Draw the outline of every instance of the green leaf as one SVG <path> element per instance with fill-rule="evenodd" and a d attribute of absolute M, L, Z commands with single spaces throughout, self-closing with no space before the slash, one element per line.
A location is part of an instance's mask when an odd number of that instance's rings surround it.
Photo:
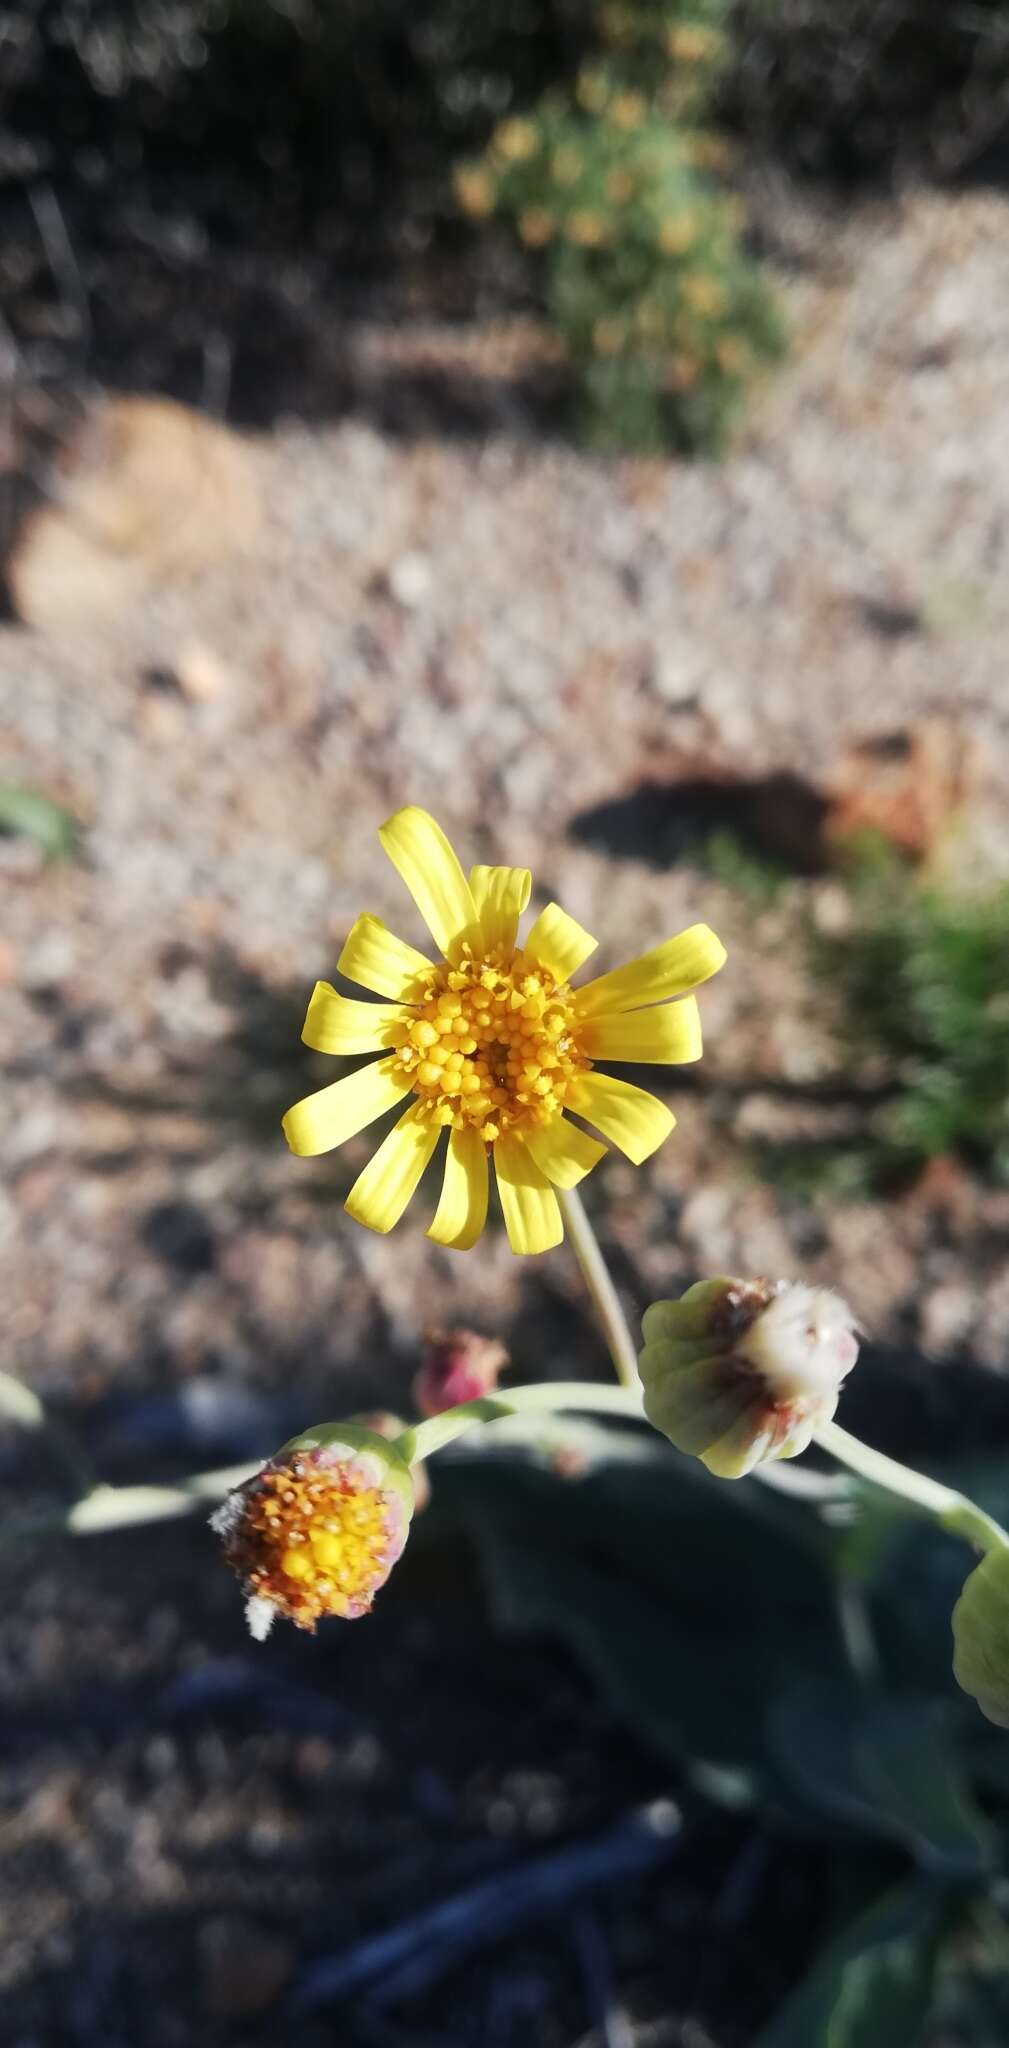
<path fill-rule="evenodd" d="M 498 1620 L 506 1627 L 552 1634 L 569 1645 L 591 1673 L 614 1711 L 665 1757 L 729 1773 L 736 1788 L 767 1764 L 761 1703 L 789 1668 L 826 1673 L 843 1682 L 844 1658 L 816 1524 L 802 1507 L 747 1480 L 727 1492 L 701 1468 L 656 1441 L 652 1455 L 608 1459 L 574 1482 L 516 1457 L 459 1456 L 437 1472 L 436 1503 L 464 1518 L 482 1555 Z"/>
<path fill-rule="evenodd" d="M 794 1684 L 773 1704 L 767 1718 L 768 1743 L 785 1781 L 811 1808 L 847 1829 L 904 1845 L 923 1869 L 953 1881 L 982 1877 L 996 1853 L 993 1833 L 972 1798 L 958 1744 L 963 1729 L 954 1702 L 917 1698 L 881 1698 L 853 1684 L 817 1679 Z"/>
<path fill-rule="evenodd" d="M 878 1900 L 822 1952 L 813 1969 L 754 2043 L 754 2048 L 923 2048 L 923 2030 L 932 2004 L 943 1917 L 943 1896 L 917 1880 Z"/>
<path fill-rule="evenodd" d="M 52 861 L 71 859 L 76 851 L 79 835 L 78 824 L 70 812 L 50 799 L 29 788 L 12 784 L 0 784 L 0 833 L 30 840 Z"/>
<path fill-rule="evenodd" d="M 988 1719 L 999 1726 L 1009 1728 L 1009 1548 L 1001 1545 L 987 1554 L 967 1579 L 953 1612 L 954 1675 L 960 1687 L 974 1699 Z"/>
<path fill-rule="evenodd" d="M 975 1802 L 966 1780 L 965 1759 L 958 1752 L 958 1739 L 962 1733 L 955 1701 L 896 1700 L 879 1703 L 855 1736 L 853 1753 L 859 1781 L 897 1836 L 902 1839 L 924 1869 L 954 1878 L 980 1877 L 992 1864 L 997 1850 L 994 1834 Z"/>

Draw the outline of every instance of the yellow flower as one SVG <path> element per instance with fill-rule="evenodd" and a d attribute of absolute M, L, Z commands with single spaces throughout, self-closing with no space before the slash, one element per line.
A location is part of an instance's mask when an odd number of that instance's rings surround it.
<path fill-rule="evenodd" d="M 582 159 L 578 151 L 570 146 L 562 146 L 555 151 L 551 161 L 551 174 L 555 182 L 563 186 L 569 186 L 577 181 L 583 167 Z"/>
<path fill-rule="evenodd" d="M 605 317 L 595 321 L 592 333 L 593 349 L 598 354 L 611 356 L 619 353 L 624 345 L 626 336 L 623 322 L 611 317 Z"/>
<path fill-rule="evenodd" d="M 593 248 L 601 246 L 607 237 L 607 221 L 599 214 L 588 208 L 575 210 L 568 218 L 566 225 L 567 239 L 577 246 L 585 248 Z"/>
<path fill-rule="evenodd" d="M 631 132 L 641 127 L 647 113 L 647 102 L 642 94 L 635 92 L 625 92 L 615 96 L 609 108 L 609 117 L 613 124 L 624 131 Z"/>
<path fill-rule="evenodd" d="M 496 190 L 494 182 L 484 169 L 473 166 L 462 166 L 454 173 L 454 189 L 459 205 L 466 214 L 475 219 L 485 218 L 493 212 L 496 201 Z"/>
<path fill-rule="evenodd" d="M 526 246 L 536 248 L 545 246 L 550 240 L 553 234 L 555 225 L 554 216 L 547 210 L 541 207 L 529 207 L 520 214 L 518 223 L 520 237 Z"/>
<path fill-rule="evenodd" d="M 695 215 L 689 212 L 667 215 L 660 223 L 658 233 L 658 244 L 664 254 L 673 255 L 682 255 L 690 247 L 696 236 L 698 223 Z"/>
<path fill-rule="evenodd" d="M 636 185 L 633 173 L 625 166 L 616 166 L 606 175 L 605 186 L 607 196 L 617 204 L 624 204 L 634 197 Z"/>
<path fill-rule="evenodd" d="M 466 875 L 442 830 L 425 811 L 410 806 L 395 813 L 378 835 L 444 957 L 435 965 L 366 913 L 353 926 L 337 965 L 344 976 L 386 999 L 378 1004 L 345 998 L 324 982 L 315 985 L 302 1036 L 311 1048 L 338 1056 L 378 1052 L 381 1057 L 293 1106 L 282 1122 L 289 1146 L 299 1156 L 314 1156 L 332 1150 L 409 1096 L 413 1099 L 353 1186 L 345 1204 L 350 1215 L 378 1233 L 392 1229 L 412 1197 L 445 1129 L 448 1143 L 440 1202 L 427 1235 L 442 1245 L 468 1250 L 480 1236 L 486 1219 L 491 1151 L 509 1240 L 515 1253 L 537 1253 L 562 1241 L 563 1225 L 554 1187 L 573 1188 L 607 1150 L 568 1119 L 567 1111 L 586 1119 L 638 1164 L 666 1139 L 675 1121 L 663 1103 L 635 1085 L 595 1070 L 595 1061 L 669 1064 L 695 1060 L 701 1055 L 700 1021 L 692 989 L 722 967 L 725 951 L 710 929 L 699 923 L 625 966 L 572 990 L 569 981 L 598 943 L 555 903 L 541 911 L 519 947 L 518 922 L 528 903 L 532 878 L 526 869 L 479 866 Z"/>
<path fill-rule="evenodd" d="M 719 280 L 704 273 L 688 273 L 681 277 L 679 286 L 682 297 L 688 308 L 700 318 L 713 318 L 724 314 L 726 307 L 726 294 Z"/>
<path fill-rule="evenodd" d="M 666 45 L 668 53 L 674 61 L 685 63 L 703 63 L 717 56 L 723 47 L 724 39 L 716 29 L 700 24 L 681 23 L 672 25 L 667 32 Z"/>
<path fill-rule="evenodd" d="M 539 140 L 536 128 L 531 122 L 520 117 L 512 117 L 499 124 L 492 139 L 492 147 L 496 155 L 505 162 L 524 162 L 536 152 Z"/>

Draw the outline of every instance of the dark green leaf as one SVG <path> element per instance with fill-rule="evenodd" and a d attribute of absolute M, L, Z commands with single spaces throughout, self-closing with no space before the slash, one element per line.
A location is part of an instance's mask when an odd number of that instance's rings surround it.
<path fill-rule="evenodd" d="M 754 2048 L 923 2048 L 923 2030 L 931 2007 L 942 1922 L 943 1897 L 917 1881 L 877 1901 L 825 1949 L 809 1974 L 754 2044 Z"/>
<path fill-rule="evenodd" d="M 1001 1545 L 987 1554 L 968 1578 L 953 1610 L 954 1674 L 961 1688 L 976 1700 L 985 1716 L 999 1726 L 1009 1728 L 1009 1548 Z"/>

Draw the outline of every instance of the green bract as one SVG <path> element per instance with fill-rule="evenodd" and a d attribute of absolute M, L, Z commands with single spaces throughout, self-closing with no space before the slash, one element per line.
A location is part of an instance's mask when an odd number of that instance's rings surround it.
<path fill-rule="evenodd" d="M 975 1700 L 986 1717 L 1000 1727 L 1009 1727 L 1009 1547 L 1001 1544 L 989 1551 L 968 1578 L 953 1611 L 954 1675 L 961 1688 Z"/>
<path fill-rule="evenodd" d="M 363 1455 L 377 1466 L 375 1482 L 385 1488 L 391 1488 L 401 1497 L 408 1518 L 412 1515 L 415 1503 L 415 1489 L 410 1467 L 395 1442 L 367 1427 L 350 1421 L 338 1421 L 311 1427 L 288 1441 L 276 1455 L 278 1462 L 292 1454 L 319 1451 L 331 1454 L 345 1450 L 349 1457 L 359 1458 Z"/>

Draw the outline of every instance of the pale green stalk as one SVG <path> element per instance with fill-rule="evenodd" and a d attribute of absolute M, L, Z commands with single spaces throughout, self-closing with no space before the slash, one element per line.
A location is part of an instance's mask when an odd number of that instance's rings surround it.
<path fill-rule="evenodd" d="M 40 1435 L 48 1445 L 55 1459 L 61 1466 L 73 1490 L 82 1495 L 89 1493 L 96 1483 L 96 1475 L 85 1453 L 74 1436 L 53 1417 L 33 1389 L 11 1375 L 0 1371 L 0 1415 L 24 1431 Z"/>
<path fill-rule="evenodd" d="M 396 1441 L 401 1454 L 412 1464 L 422 1461 L 475 1425 L 491 1423 L 512 1415 L 576 1411 L 609 1414 L 632 1420 L 644 1420 L 640 1392 L 623 1387 L 573 1381 L 549 1382 L 508 1389 L 498 1395 L 482 1397 L 449 1409 L 405 1430 Z"/>
<path fill-rule="evenodd" d="M 558 1191 L 558 1198 L 575 1255 L 598 1318 L 620 1384 L 626 1389 L 640 1389 L 636 1348 L 621 1304 L 592 1227 L 580 1197 L 575 1190 Z"/>
<path fill-rule="evenodd" d="M 194 1474 L 168 1487 L 148 1485 L 126 1486 L 99 1485 L 68 1507 L 4 1526 L 0 1533 L 0 1542 L 13 1543 L 52 1534 L 88 1535 L 180 1517 L 209 1502 L 216 1502 L 260 1471 L 262 1461 Z"/>
<path fill-rule="evenodd" d="M 960 1536 L 982 1552 L 1009 1546 L 1009 1533 L 967 1496 L 869 1447 L 835 1423 L 829 1421 L 816 1432 L 815 1441 L 839 1462 L 845 1465 L 860 1477 L 906 1501 L 949 1531 Z"/>

